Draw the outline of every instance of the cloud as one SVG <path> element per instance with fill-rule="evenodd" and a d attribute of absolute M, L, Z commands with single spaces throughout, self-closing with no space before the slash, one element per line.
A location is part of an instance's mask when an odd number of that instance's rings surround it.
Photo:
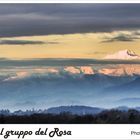
<path fill-rule="evenodd" d="M 0 57 L 0 61 L 5 61 L 10 60 L 4 57 Z"/>
<path fill-rule="evenodd" d="M 2 4 L 0 7 L 0 37 L 26 36 L 38 35 L 59 34 L 81 33 L 94 32 L 109 32 L 117 30 L 127 30 L 136 29 L 140 28 L 140 15 L 139 17 L 140 9 L 140 4 Z"/>
<path fill-rule="evenodd" d="M 22 40 L 0 40 L 0 45 L 23 45 L 36 44 L 45 44 L 45 42 L 41 41 L 36 41 Z"/>
<path fill-rule="evenodd" d="M 49 42 L 37 41 L 23 40 L 0 40 L 0 45 L 30 45 L 43 44 L 58 44 L 58 42 Z"/>
<path fill-rule="evenodd" d="M 123 60 L 119 61 L 105 60 L 87 59 L 51 59 L 47 58 L 41 59 L 33 59 L 17 60 L 11 60 L 5 59 L 4 61 L 3 57 L 1 61 L 0 59 L 0 68 L 7 68 L 5 69 L 12 67 L 32 67 L 36 66 L 38 67 L 49 66 L 53 66 L 57 67 L 62 66 L 90 66 L 94 64 L 102 64 L 100 65 L 109 64 L 140 64 L 140 62 L 138 61 L 121 61 Z"/>
<path fill-rule="evenodd" d="M 128 34 L 123 33 L 119 33 L 116 35 L 112 35 L 109 37 L 104 37 L 103 42 L 102 40 L 103 43 L 114 42 L 118 41 L 121 42 L 130 42 L 134 41 L 138 39 L 140 39 L 139 35 L 135 33 L 131 32 Z"/>
<path fill-rule="evenodd" d="M 136 35 L 139 36 L 140 34 L 140 30 L 135 31 L 131 32 L 134 34 L 132 35 Z"/>

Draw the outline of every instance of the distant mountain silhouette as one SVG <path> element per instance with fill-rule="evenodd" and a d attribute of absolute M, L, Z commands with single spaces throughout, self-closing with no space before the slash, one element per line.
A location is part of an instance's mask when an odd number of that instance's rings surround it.
<path fill-rule="evenodd" d="M 23 111 L 24 110 L 19 110 L 12 112 L 9 110 L 8 109 L 4 110 L 0 110 L 0 117 L 3 116 L 24 116 L 41 115 L 50 115 L 48 114 L 55 115 L 59 115 L 63 114 L 72 115 L 77 115 L 81 116 L 86 115 L 97 115 L 101 113 L 107 112 L 112 110 L 124 112 L 128 112 L 130 110 L 134 110 L 140 113 L 140 109 L 139 105 L 138 107 L 136 107 L 120 106 L 112 108 L 105 109 L 105 108 L 96 107 L 84 106 L 80 106 L 77 105 L 73 106 L 64 106 L 52 107 L 47 109 L 41 110 L 43 109 L 35 109 Z"/>
<path fill-rule="evenodd" d="M 98 114 L 102 112 L 112 110 L 116 110 L 124 112 L 127 112 L 129 110 L 133 110 L 140 111 L 140 107 L 134 107 L 120 106 L 113 108 L 108 109 L 95 107 L 85 106 L 61 106 L 59 107 L 54 107 L 47 109 L 46 113 L 54 114 L 69 113 L 75 115 L 81 115 L 79 116 L 84 115 L 89 115 L 87 114 L 93 115 Z"/>
<path fill-rule="evenodd" d="M 93 114 L 91 115 L 96 114 L 97 114 L 103 111 L 104 110 L 106 109 L 104 109 L 95 107 L 81 106 L 59 106 L 61 107 L 57 107 L 49 108 L 47 111 L 47 113 L 55 114 L 59 114 L 65 112 L 72 113 L 70 114 L 84 115 L 87 114 L 85 115 L 89 114 Z"/>
<path fill-rule="evenodd" d="M 120 106 L 113 109 L 116 109 L 114 110 L 124 111 L 128 111 L 130 108 L 126 106 Z"/>

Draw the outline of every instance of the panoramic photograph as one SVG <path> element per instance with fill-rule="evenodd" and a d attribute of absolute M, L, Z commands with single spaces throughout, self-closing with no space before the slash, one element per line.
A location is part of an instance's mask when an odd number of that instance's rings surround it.
<path fill-rule="evenodd" d="M 0 124 L 20 124 L 24 123 L 29 124 L 136 124 L 140 123 L 140 15 L 140 4 L 94 4 L 53 4 L 50 3 L 46 4 L 0 4 Z"/>

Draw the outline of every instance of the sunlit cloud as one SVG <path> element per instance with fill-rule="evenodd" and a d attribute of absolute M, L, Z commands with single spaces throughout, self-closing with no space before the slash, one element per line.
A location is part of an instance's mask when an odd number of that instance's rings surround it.
<path fill-rule="evenodd" d="M 114 34 L 110 33 L 110 36 L 104 36 L 103 41 L 100 42 L 106 43 L 117 42 L 117 41 L 120 42 L 130 42 L 134 41 L 138 39 L 140 39 L 140 34 L 137 34 L 140 32 L 130 31 L 125 32 L 121 31 L 117 31 L 119 32 L 115 32 Z"/>

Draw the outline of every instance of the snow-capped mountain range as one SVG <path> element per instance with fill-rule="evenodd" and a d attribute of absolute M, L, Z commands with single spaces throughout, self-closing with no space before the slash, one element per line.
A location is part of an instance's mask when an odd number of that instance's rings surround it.
<path fill-rule="evenodd" d="M 1 80 L 4 82 L 8 81 L 12 81 L 24 79 L 32 77 L 44 77 L 57 78 L 64 77 L 69 75 L 70 76 L 77 77 L 81 77 L 84 75 L 92 75 L 99 74 L 111 76 L 127 76 L 140 75 L 140 65 L 138 64 L 118 64 L 116 65 L 106 65 L 102 67 L 98 68 L 97 67 L 93 65 L 94 66 L 74 66 L 58 67 L 47 67 L 38 69 L 34 68 L 30 70 L 31 69 L 22 69 L 18 71 L 14 70 L 16 71 L 9 70 L 9 72 L 3 76 L 1 74 Z"/>
<path fill-rule="evenodd" d="M 76 76 L 89 75 L 100 74 L 112 76 L 117 76 L 130 75 L 128 76 L 136 75 L 140 75 L 140 65 L 138 64 L 119 64 L 101 65 L 99 64 L 98 66 L 93 64 L 85 66 L 77 66 L 73 65 L 69 66 L 51 66 L 37 67 L 19 68 L 21 67 L 14 69 L 10 69 L 7 71 L 6 69 L 2 69 L 0 70 L 1 76 L 2 81 L 6 82 L 7 81 L 13 81 L 28 78 L 33 76 L 34 77 L 43 76 L 60 77 L 64 77 L 67 75 Z M 135 52 L 128 50 L 123 50 L 114 54 L 106 56 L 105 59 L 116 59 L 129 60 L 140 59 L 140 55 L 139 57 Z"/>
<path fill-rule="evenodd" d="M 70 76 L 76 77 L 80 77 L 84 75 L 90 75 L 99 74 L 111 76 L 127 76 L 140 75 L 140 65 L 138 64 L 119 64 L 117 65 L 105 65 L 104 67 L 98 68 L 97 67 L 93 65 L 94 66 L 74 66 L 58 67 L 54 67 L 50 68 L 48 67 L 44 68 L 36 69 L 33 68 L 32 70 L 28 69 L 23 69 L 19 71 L 17 71 L 15 70 L 14 72 L 9 70 L 9 72 L 3 76 L 1 74 L 1 80 L 4 82 L 8 81 L 12 81 L 24 79 L 32 77 L 46 77 L 55 78 L 64 77 L 69 75 Z"/>
<path fill-rule="evenodd" d="M 116 59 L 125 60 L 129 60 L 140 59 L 140 55 L 139 57 L 134 51 L 130 50 L 125 49 L 127 50 L 122 50 L 113 54 L 110 54 L 104 57 L 104 59 Z"/>

